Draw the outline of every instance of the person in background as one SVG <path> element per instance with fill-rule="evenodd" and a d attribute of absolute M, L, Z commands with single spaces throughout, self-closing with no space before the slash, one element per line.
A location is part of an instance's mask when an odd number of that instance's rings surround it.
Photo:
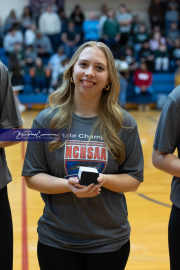
<path fill-rule="evenodd" d="M 154 61 L 155 55 L 154 57 L 154 52 L 150 49 L 149 42 L 150 41 L 146 40 L 142 43 L 142 47 L 139 52 L 138 58 L 140 62 L 146 62 L 148 69 L 152 72 L 154 72 Z"/>
<path fill-rule="evenodd" d="M 163 5 L 161 1 L 162 0 L 155 0 L 151 1 L 151 3 L 149 7 L 149 17 L 151 24 L 151 29 L 153 29 L 153 27 L 158 25 L 162 30 L 164 27 L 164 10 Z"/>
<path fill-rule="evenodd" d="M 57 13 L 53 12 L 52 8 L 49 4 L 46 8 L 46 11 L 41 14 L 39 18 L 39 29 L 41 33 L 48 36 L 51 42 L 54 52 L 56 52 L 58 47 L 59 47 L 59 43 L 61 30 L 61 22 L 60 18 Z"/>
<path fill-rule="evenodd" d="M 120 86 L 120 90 L 119 99 L 120 105 L 124 110 L 126 107 L 127 89 L 128 84 L 129 72 L 129 66 L 127 62 L 123 60 L 117 59 L 115 59 L 115 63 L 116 69 L 118 73 Z"/>
<path fill-rule="evenodd" d="M 35 39 L 36 39 L 36 35 L 37 27 L 35 23 L 32 23 L 29 29 L 26 30 L 24 34 L 24 42 L 26 46 L 33 45 L 34 45 Z"/>
<path fill-rule="evenodd" d="M 125 57 L 125 61 L 128 63 L 129 67 L 129 74 L 130 78 L 134 75 L 134 71 L 138 68 L 138 64 L 135 58 L 134 52 L 134 48 L 131 46 L 126 46 L 124 51 Z"/>
<path fill-rule="evenodd" d="M 169 54 L 167 49 L 167 45 L 165 44 L 160 44 L 159 47 L 159 49 L 155 51 L 155 71 L 168 71 L 169 69 Z"/>
<path fill-rule="evenodd" d="M 174 1 L 170 1 L 172 0 L 168 1 L 168 9 L 165 14 L 165 21 L 166 27 L 166 31 L 168 31 L 172 22 L 174 22 L 178 23 L 179 21 L 179 13 L 178 8 L 179 8 L 178 4 Z"/>
<path fill-rule="evenodd" d="M 27 7 L 24 7 L 23 13 L 21 19 L 20 18 L 21 25 L 21 29 L 23 33 L 24 34 L 26 30 L 31 28 L 31 24 L 33 23 L 33 18 L 32 13 L 29 6 L 25 6 Z"/>
<path fill-rule="evenodd" d="M 69 60 L 67 56 L 65 54 L 61 59 L 61 61 L 53 68 L 52 72 L 50 85 L 49 92 L 50 93 L 57 89 L 57 87 L 59 87 L 62 83 L 63 79 L 63 75 L 68 66 L 69 62 Z"/>
<path fill-rule="evenodd" d="M 99 20 L 99 37 L 102 42 L 103 38 L 103 28 L 104 24 L 108 17 L 107 18 L 107 13 L 108 9 L 107 5 L 103 4 L 101 7 L 101 14 Z"/>
<path fill-rule="evenodd" d="M 22 49 L 23 39 L 23 37 L 22 32 L 18 31 L 17 31 L 15 27 L 12 27 L 9 31 L 5 36 L 4 39 L 4 43 L 3 45 L 6 52 L 8 54 L 13 52 L 15 47 L 14 46 L 15 43 L 19 43 Z"/>
<path fill-rule="evenodd" d="M 49 58 L 52 53 L 52 48 L 50 40 L 47 36 L 43 35 L 42 34 L 38 29 L 36 32 L 36 39 L 34 43 L 34 47 L 39 57 L 45 58 Z"/>
<path fill-rule="evenodd" d="M 137 69 L 134 74 L 134 90 L 137 95 L 139 95 L 139 108 L 137 109 L 142 110 L 143 108 L 143 96 L 147 94 L 151 94 L 155 91 L 154 90 L 152 87 L 152 74 L 147 68 L 147 66 L 145 62 L 141 62 L 143 63 L 140 63 L 140 68 Z M 145 110 L 149 110 L 149 108 L 146 103 L 144 108 Z"/>
<path fill-rule="evenodd" d="M 150 38 L 149 37 L 149 36 L 146 25 L 142 22 L 139 25 L 139 31 L 135 34 L 134 38 L 134 42 L 135 50 L 138 54 L 139 51 L 142 47 L 142 43 Z"/>
<path fill-rule="evenodd" d="M 180 37 L 176 39 L 175 38 L 174 47 L 171 52 L 171 59 L 170 64 L 172 68 L 173 66 L 173 71 L 175 71 L 177 67 L 178 68 L 180 65 Z"/>
<path fill-rule="evenodd" d="M 33 46 L 31 45 L 30 45 L 25 49 L 24 58 L 24 65 L 25 63 L 24 69 L 25 73 L 29 73 L 29 69 L 34 65 L 36 57 L 37 57 L 37 52 L 35 51 Z"/>
<path fill-rule="evenodd" d="M 85 41 L 89 41 L 93 40 L 94 41 L 98 41 L 99 39 L 99 22 L 95 13 L 94 12 L 90 12 L 89 15 L 89 20 L 84 20 L 83 25 L 83 33 L 84 39 Z"/>
<path fill-rule="evenodd" d="M 54 70 L 52 69 L 55 68 L 61 61 L 63 57 L 64 59 L 65 54 L 64 47 L 62 46 L 60 46 L 55 54 L 52 55 L 49 60 L 47 68 L 50 70 Z"/>
<path fill-rule="evenodd" d="M 116 18 L 119 24 L 122 37 L 121 38 L 121 43 L 122 45 L 126 44 L 129 39 L 129 35 L 131 31 L 132 23 L 132 14 L 129 12 L 128 12 L 125 4 L 120 4 L 118 8 L 118 12 L 117 13 Z"/>
<path fill-rule="evenodd" d="M 73 10 L 70 16 L 70 20 L 71 19 L 74 21 L 75 25 L 76 31 L 82 35 L 83 29 L 83 23 L 85 19 L 85 17 L 82 10 L 80 5 L 76 5 Z"/>
<path fill-rule="evenodd" d="M 18 18 L 17 17 L 16 12 L 15 10 L 11 10 L 10 13 L 6 19 L 4 26 L 4 34 L 8 34 L 6 33 L 9 32 L 11 28 L 12 28 L 15 23 L 19 22 Z"/>
<path fill-rule="evenodd" d="M 172 50 L 174 47 L 174 43 L 177 38 L 179 38 L 180 34 L 179 29 L 178 31 L 178 26 L 176 22 L 173 22 L 170 24 L 170 28 L 167 33 L 166 38 L 167 45 L 169 50 Z"/>
<path fill-rule="evenodd" d="M 61 33 L 65 31 L 66 29 L 67 24 L 68 20 L 65 14 L 65 13 L 64 9 L 60 9 L 58 13 L 58 14 L 60 18 L 62 27 L 61 28 Z"/>
<path fill-rule="evenodd" d="M 17 57 L 17 55 L 13 54 L 12 56 L 11 54 L 9 68 L 12 74 L 11 79 L 12 86 L 16 100 L 20 113 L 23 113 L 26 109 L 26 107 L 20 102 L 19 97 L 19 93 L 24 89 L 24 85 L 23 70 L 21 66 L 20 65 L 19 61 Z"/>
<path fill-rule="evenodd" d="M 5 148 L 14 145 L 18 143 L 17 141 L 2 141 L 1 136 L 2 138 L 3 133 L 0 136 L 0 207 L 0 221 L 1 219 L 0 226 L 0 264 L 1 264 L 0 268 L 3 270 L 13 270 L 13 228 L 11 212 L 9 201 L 8 197 L 7 186 L 12 180 L 12 178 L 6 162 Z M 7 68 L 0 61 L 0 127 L 1 133 L 5 129 L 12 129 L 23 128 L 22 123 L 23 125 L 20 115 L 14 94 L 13 92 L 11 83 Z"/>
<path fill-rule="evenodd" d="M 74 21 L 70 20 L 67 24 L 67 29 L 62 33 L 61 38 L 61 39 L 63 43 L 65 53 L 68 57 L 72 57 L 76 50 L 81 37 L 79 33 L 76 32 L 75 27 Z"/>
<path fill-rule="evenodd" d="M 113 49 L 117 49 L 115 48 L 119 47 L 119 44 L 121 36 L 119 28 L 119 26 L 118 22 L 115 17 L 115 13 L 113 9 L 109 9 L 107 12 L 107 19 L 104 23 L 103 30 L 103 39 L 106 45 L 113 50 Z"/>
<path fill-rule="evenodd" d="M 162 35 L 160 31 L 155 31 L 152 33 L 152 37 L 149 42 L 150 49 L 153 51 L 155 51 L 159 49 L 159 44 L 166 44 L 166 40 L 163 36 L 162 38 Z"/>
<path fill-rule="evenodd" d="M 32 80 L 32 84 L 35 89 L 35 92 L 38 93 L 42 92 L 42 93 L 46 94 L 47 92 L 47 83 L 46 76 L 47 78 L 49 74 L 48 70 L 46 74 L 46 70 L 44 66 L 41 58 L 39 57 L 38 56 L 35 60 L 35 65 L 30 70 L 30 75 L 33 79 Z"/>

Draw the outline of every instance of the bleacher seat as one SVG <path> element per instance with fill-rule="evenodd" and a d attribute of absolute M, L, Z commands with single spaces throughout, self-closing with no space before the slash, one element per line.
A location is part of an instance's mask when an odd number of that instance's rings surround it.
<path fill-rule="evenodd" d="M 8 67 L 8 57 L 5 55 L 0 55 L 0 59 L 3 64 L 7 67 Z"/>
<path fill-rule="evenodd" d="M 6 54 L 4 48 L 2 47 L 0 47 L 0 56 L 3 55 L 5 55 Z"/>

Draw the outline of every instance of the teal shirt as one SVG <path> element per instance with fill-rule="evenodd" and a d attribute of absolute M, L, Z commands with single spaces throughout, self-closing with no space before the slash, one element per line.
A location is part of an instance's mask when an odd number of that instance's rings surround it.
<path fill-rule="evenodd" d="M 103 28 L 103 34 L 108 36 L 108 38 L 114 39 L 119 32 L 120 34 L 120 28 L 118 23 L 116 19 L 112 19 L 112 20 L 109 19 L 105 21 Z"/>

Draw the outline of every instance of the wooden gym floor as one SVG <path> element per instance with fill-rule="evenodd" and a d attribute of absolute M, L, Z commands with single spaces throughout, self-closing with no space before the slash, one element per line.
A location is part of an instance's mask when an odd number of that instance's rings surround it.
<path fill-rule="evenodd" d="M 151 159 L 153 141 L 158 120 L 160 115 L 160 111 L 152 110 L 148 112 L 129 111 L 137 120 L 142 145 L 144 154 L 145 163 L 144 182 L 140 187 L 137 192 L 126 193 L 129 216 L 129 220 L 131 225 L 131 251 L 126 270 L 169 270 L 168 237 L 167 238 L 168 221 L 171 208 L 170 195 L 171 177 L 153 167 Z M 8 186 L 9 196 L 12 212 L 14 228 L 14 266 L 13 270 L 39 270 L 36 252 L 37 238 L 37 222 L 43 211 L 43 203 L 39 193 L 31 190 L 27 189 L 21 175 L 23 160 L 23 154 L 25 150 L 25 145 L 19 144 L 6 149 L 7 160 L 9 168 L 12 174 L 13 180 Z M 22 114 L 24 124 L 24 128 L 30 128 L 33 120 L 39 111 L 27 111 Z"/>

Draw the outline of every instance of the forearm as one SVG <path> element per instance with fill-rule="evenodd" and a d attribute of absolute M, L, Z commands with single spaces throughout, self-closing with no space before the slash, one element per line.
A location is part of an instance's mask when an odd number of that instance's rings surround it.
<path fill-rule="evenodd" d="M 164 153 L 154 149 L 153 152 L 152 160 L 153 164 L 156 168 L 165 172 L 171 175 L 175 176 L 180 177 L 180 159 L 173 154 L 171 153 Z"/>
<path fill-rule="evenodd" d="M 134 178 L 127 174 L 123 174 L 111 175 L 104 174 L 104 182 L 102 186 L 105 188 L 110 190 L 114 192 L 121 193 L 127 192 L 136 191 L 139 186 L 141 183 L 140 181 Z"/>
<path fill-rule="evenodd" d="M 0 137 L 0 148 L 3 148 L 15 145 L 21 142 L 19 141 L 2 141 Z M 9 135 L 9 130 L 8 130 L 4 132 L 3 132 L 1 136 L 4 138 Z M 11 128 L 14 129 L 23 129 L 23 126 L 20 126 L 16 128 Z"/>
<path fill-rule="evenodd" d="M 26 176 L 25 178 L 27 186 L 31 189 L 38 191 L 42 193 L 49 194 L 55 194 L 71 192 L 71 191 L 68 187 L 68 180 L 61 178 L 55 177 L 44 173 L 40 173 L 33 176 Z"/>

